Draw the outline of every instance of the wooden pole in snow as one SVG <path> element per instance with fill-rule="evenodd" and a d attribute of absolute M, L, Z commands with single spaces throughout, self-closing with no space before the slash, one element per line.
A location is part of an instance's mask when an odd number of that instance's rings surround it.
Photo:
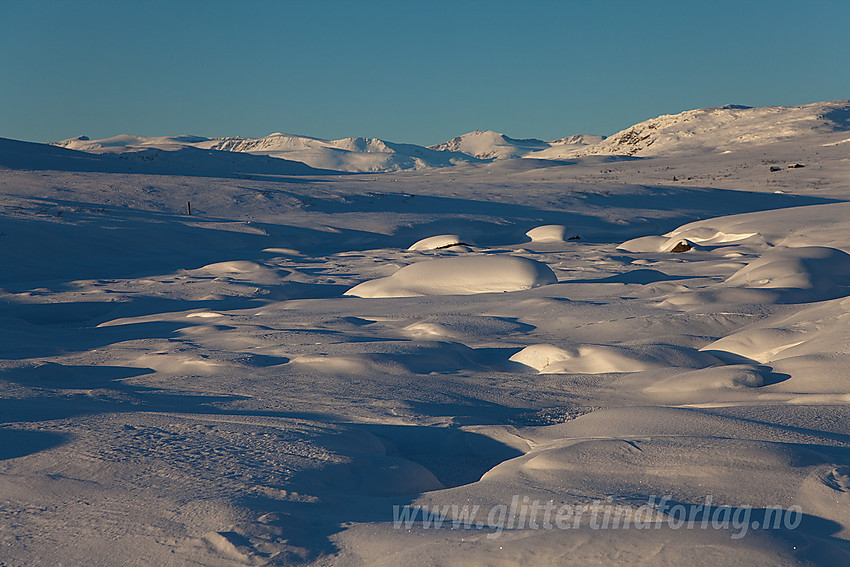
<path fill-rule="evenodd" d="M 187 215 L 191 216 L 191 205 L 189 201 L 187 201 Z"/>

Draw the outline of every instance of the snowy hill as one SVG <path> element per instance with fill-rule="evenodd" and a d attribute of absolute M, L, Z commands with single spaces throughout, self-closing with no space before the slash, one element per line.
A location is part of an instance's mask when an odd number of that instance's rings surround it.
<path fill-rule="evenodd" d="M 127 135 L 119 135 L 113 137 L 97 140 L 92 140 L 86 136 L 82 136 L 53 143 L 52 145 L 69 149 L 93 153 L 119 153 L 149 149 L 175 150 L 202 142 L 207 142 L 208 138 L 188 135 L 180 136 L 146 137 Z"/>
<path fill-rule="evenodd" d="M 474 131 L 437 145 L 429 146 L 431 150 L 461 152 L 482 159 L 499 159 L 525 157 L 530 153 L 548 148 L 549 143 L 536 139 L 513 139 L 503 134 L 492 131 Z"/>
<path fill-rule="evenodd" d="M 722 152 L 744 146 L 762 145 L 804 136 L 850 130 L 850 100 L 840 100 L 787 107 L 765 107 L 753 108 L 737 105 L 730 105 L 686 111 L 678 114 L 660 116 L 640 123 L 621 131 L 590 147 L 579 151 L 572 155 L 599 154 L 610 154 L 648 156 L 676 153 Z"/>
<path fill-rule="evenodd" d="M 429 148 L 435 150 L 461 152 L 482 159 L 500 159 L 525 158 L 557 160 L 573 156 L 578 151 L 587 146 L 600 143 L 605 137 L 596 135 L 578 134 L 569 136 L 553 141 L 545 141 L 537 139 L 515 139 L 494 131 L 474 131 Z"/>
<path fill-rule="evenodd" d="M 101 154 L 69 148 L 72 144 L 62 147 L 0 138 L 0 167 L 12 169 L 46 170 L 115 173 L 141 173 L 150 174 L 230 177 L 261 174 L 272 175 L 312 175 L 329 173 L 329 171 L 311 167 L 296 161 L 233 152 L 205 149 L 174 143 L 171 150 L 162 149 L 169 143 L 154 144 L 129 151 L 122 151 L 126 146 L 114 141 L 120 138 L 124 141 L 141 139 L 127 136 L 109 139 L 114 145 L 103 144 Z M 89 140 L 77 139 L 82 147 Z"/>
<path fill-rule="evenodd" d="M 194 136 L 156 137 L 141 137 L 125 135 L 92 141 L 85 136 L 55 143 L 57 146 L 94 153 L 122 153 L 153 149 L 170 151 L 190 147 L 198 149 L 245 153 L 302 162 L 314 168 L 351 172 L 374 172 L 412 170 L 434 167 L 442 167 L 478 161 L 473 157 L 459 152 L 435 150 L 416 145 L 395 143 L 373 138 L 358 137 L 330 140 L 280 133 L 274 133 L 261 138 L 226 137 L 222 138 L 206 138 Z"/>

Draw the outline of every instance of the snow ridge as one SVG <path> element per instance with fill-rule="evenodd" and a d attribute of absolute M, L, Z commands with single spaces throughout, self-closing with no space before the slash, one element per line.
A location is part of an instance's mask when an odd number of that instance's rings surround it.
<path fill-rule="evenodd" d="M 730 105 L 692 110 L 670 115 L 663 115 L 640 123 L 623 130 L 575 155 L 598 154 L 643 156 L 702 151 L 721 152 L 745 145 L 761 145 L 800 136 L 817 133 L 821 134 L 850 130 L 850 100 L 840 100 L 787 107 L 776 106 L 754 108 L 738 105 Z"/>

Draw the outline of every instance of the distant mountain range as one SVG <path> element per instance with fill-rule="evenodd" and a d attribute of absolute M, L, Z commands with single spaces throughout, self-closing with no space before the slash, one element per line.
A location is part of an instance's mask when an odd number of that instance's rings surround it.
<path fill-rule="evenodd" d="M 128 153 L 149 150 L 171 151 L 190 147 L 200 149 L 252 154 L 301 162 L 315 168 L 348 172 L 382 172 L 441 167 L 492 160 L 529 157 L 560 160 L 579 149 L 603 141 L 603 136 L 575 135 L 550 142 L 534 139 L 514 139 L 494 131 L 475 131 L 434 146 L 427 147 L 362 137 L 331 140 L 281 133 L 274 133 L 261 138 L 228 137 L 224 138 L 206 138 L 195 136 L 149 137 L 124 135 L 98 140 L 92 140 L 84 136 L 54 143 L 55 146 L 91 153 L 102 154 Z"/>
<path fill-rule="evenodd" d="M 473 156 L 461 152 L 436 150 L 416 145 L 390 142 L 374 138 L 348 138 L 337 140 L 326 140 L 303 136 L 279 133 L 274 133 L 262 138 L 243 138 L 239 137 L 207 138 L 191 136 L 157 137 L 142 137 L 125 135 L 99 140 L 91 140 L 84 136 L 55 143 L 56 146 L 92 153 L 127 153 L 153 149 L 171 150 L 189 147 L 199 149 L 269 157 L 300 162 L 318 169 L 352 172 L 380 172 L 443 167 L 480 161 Z"/>
<path fill-rule="evenodd" d="M 270 175 L 309 174 L 336 172 L 385 172 L 424 169 L 511 159 L 567 160 L 589 155 L 625 155 L 638 157 L 671 154 L 730 152 L 743 146 L 762 145 L 797 137 L 850 130 L 850 100 L 841 100 L 797 106 L 753 108 L 737 105 L 707 108 L 660 116 L 637 124 L 608 137 L 580 134 L 551 141 L 535 139 L 515 139 L 495 131 L 474 131 L 430 147 L 360 137 L 329 140 L 275 132 L 262 138 L 181 136 L 147 137 L 124 135 L 95 140 L 82 136 L 54 143 L 49 146 L 6 140 L 0 143 L 0 166 L 15 167 L 16 162 L 27 168 L 37 163 L 96 171 L 125 171 L 154 173 L 228 175 L 265 173 Z"/>

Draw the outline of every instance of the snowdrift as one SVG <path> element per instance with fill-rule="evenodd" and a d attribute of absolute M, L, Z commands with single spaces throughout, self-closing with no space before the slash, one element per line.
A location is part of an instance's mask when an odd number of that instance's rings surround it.
<path fill-rule="evenodd" d="M 415 263 L 402 268 L 391 276 L 362 283 L 348 290 L 345 294 L 364 298 L 405 297 L 427 295 L 463 295 L 524 290 L 558 282 L 556 276 L 546 264 L 521 257 L 488 255 L 484 256 L 456 257 Z"/>
<path fill-rule="evenodd" d="M 686 349 L 660 345 L 649 348 L 627 348 L 618 346 L 596 345 L 577 345 L 564 348 L 549 344 L 530 345 L 512 356 L 510 360 L 533 368 L 542 374 L 565 373 L 599 374 L 604 373 L 628 373 L 663 367 L 702 368 L 719 363 L 717 359 L 712 356 Z"/>
<path fill-rule="evenodd" d="M 815 246 L 794 248 L 776 248 L 769 251 L 762 257 L 750 263 L 727 279 L 727 284 L 761 288 L 797 288 L 811 291 L 818 294 L 829 294 L 850 291 L 850 254 L 834 248 Z"/>
<path fill-rule="evenodd" d="M 468 244 L 460 236 L 453 234 L 447 234 L 443 235 L 438 235 L 421 239 L 409 247 L 407 251 L 420 251 L 435 250 L 457 246 L 462 246 Z"/>
<path fill-rule="evenodd" d="M 542 225 L 534 228 L 525 233 L 530 238 L 532 242 L 541 243 L 563 242 L 566 240 L 565 235 L 567 228 L 562 225 Z"/>

